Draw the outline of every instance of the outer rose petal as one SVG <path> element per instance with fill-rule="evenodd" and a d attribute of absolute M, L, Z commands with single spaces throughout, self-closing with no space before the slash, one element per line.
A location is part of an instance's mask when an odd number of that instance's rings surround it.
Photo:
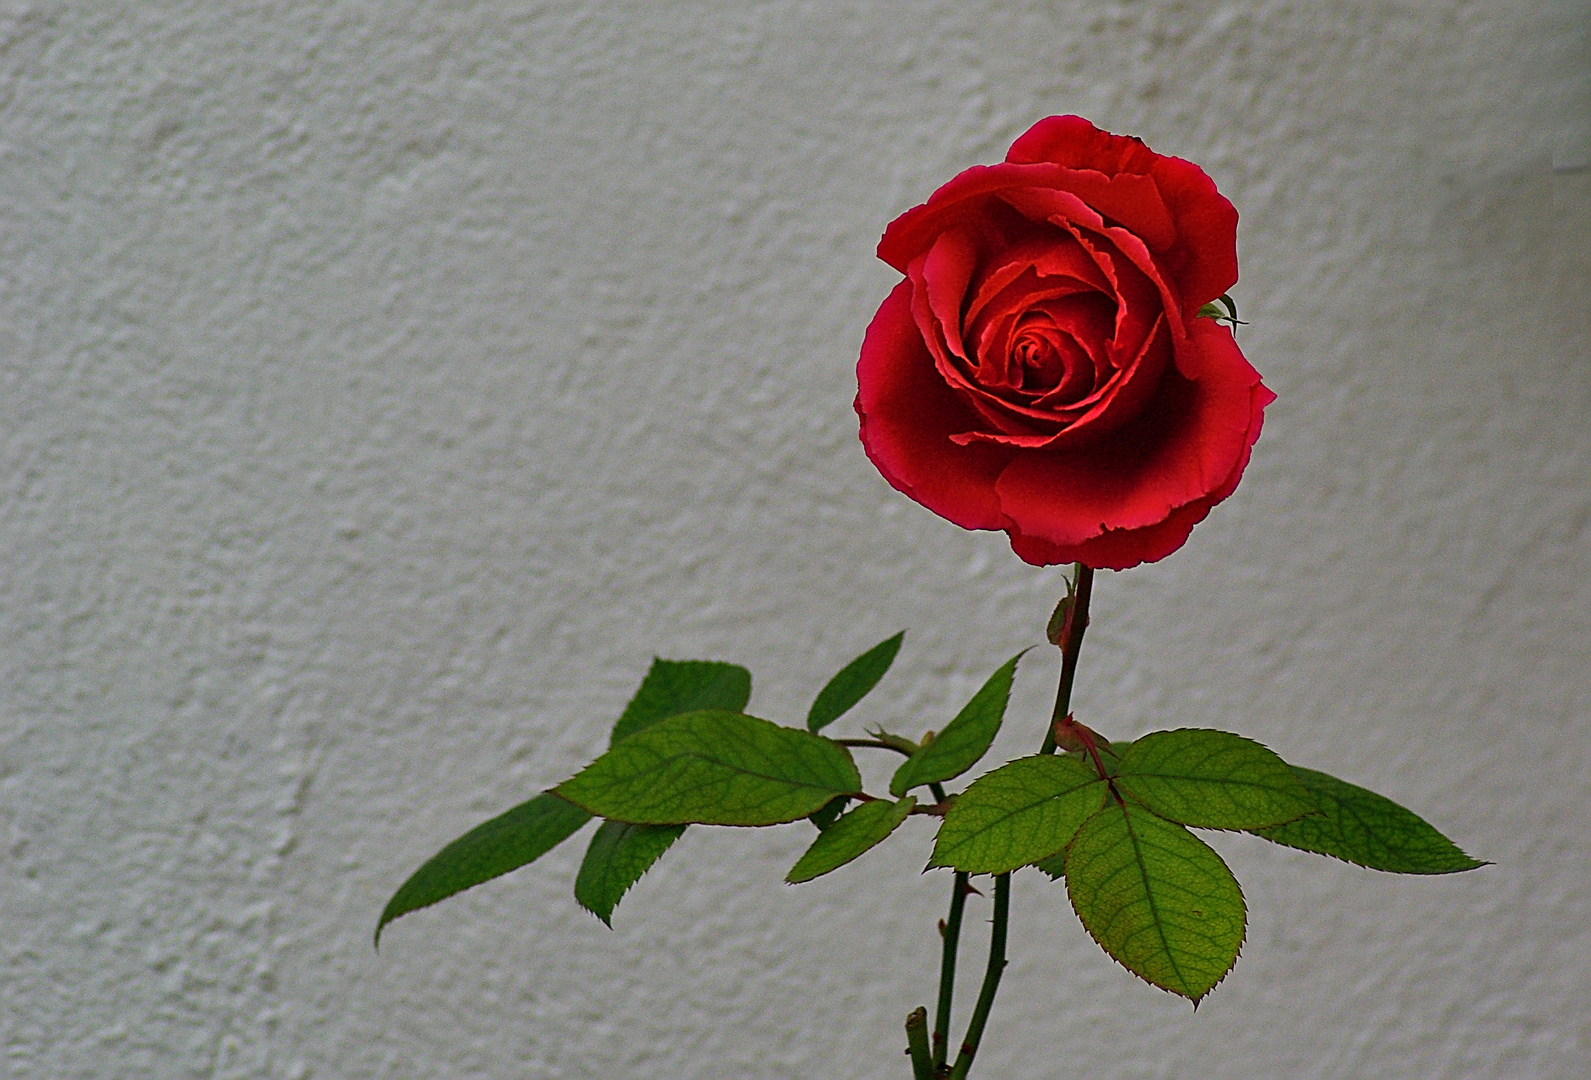
<path fill-rule="evenodd" d="M 1042 540 L 1013 533 L 1010 538 L 1013 551 L 1026 562 L 1035 565 L 1081 562 L 1095 569 L 1123 570 L 1147 562 L 1158 561 L 1180 548 L 1189 538 L 1192 528 L 1206 517 L 1216 501 L 1205 499 L 1179 508 L 1160 524 L 1149 528 L 1109 530 L 1097 537 L 1078 545 L 1055 545 Z"/>
<path fill-rule="evenodd" d="M 886 298 L 866 332 L 858 365 L 859 392 L 854 406 L 861 420 L 861 440 L 870 460 L 891 485 L 953 523 L 969 529 L 1005 529 L 1010 523 L 1000 511 L 994 484 L 1013 452 L 998 446 L 957 446 L 949 437 L 974 425 L 974 417 L 944 382 L 927 350 L 911 312 L 911 282 L 903 280 Z"/>
<path fill-rule="evenodd" d="M 1158 561 L 1180 548 L 1187 540 L 1193 528 L 1207 516 L 1211 509 L 1234 491 L 1248 463 L 1252 446 L 1261 430 L 1263 408 L 1276 399 L 1275 395 L 1262 385 L 1256 384 L 1252 392 L 1249 444 L 1226 482 L 1208 496 L 1175 510 L 1159 525 L 1141 529 L 1113 529 L 1079 545 L 1062 546 L 1012 532 L 1010 538 L 1013 550 L 1023 560 L 1037 566 L 1080 561 L 1091 567 L 1123 570 L 1144 562 Z"/>
<path fill-rule="evenodd" d="M 1189 381 L 1168 369 L 1158 396 L 1135 421 L 1098 444 L 1078 451 L 1034 451 L 1015 456 L 996 484 L 1010 534 L 1068 551 L 1080 550 L 1087 543 L 1124 529 L 1162 531 L 1174 516 L 1179 534 L 1163 554 L 1134 558 L 1128 565 L 1174 551 L 1208 508 L 1231 491 L 1259 429 L 1254 416 L 1262 406 L 1256 395 L 1269 395 L 1232 340 L 1230 332 L 1205 318 L 1190 326 L 1191 336 L 1179 349 L 1179 367 L 1197 372 Z M 1192 509 L 1204 502 L 1203 512 Z"/>
<path fill-rule="evenodd" d="M 911 261 L 928 250 L 939 236 L 960 227 L 993 227 L 989 209 L 1001 192 L 1024 188 L 1067 192 L 1092 205 L 1095 198 L 1133 219 L 1143 238 L 1166 248 L 1176 239 L 1174 218 L 1157 186 L 1131 174 L 1118 183 L 1096 170 L 1071 168 L 1047 163 L 1021 164 L 1007 163 L 969 168 L 934 192 L 925 204 L 910 209 L 889 224 L 876 251 L 882 260 L 904 273 Z"/>
<path fill-rule="evenodd" d="M 1061 116 L 1042 119 L 1014 142 L 1007 155 L 1007 163 L 1029 165 L 1050 162 L 1078 169 L 1094 169 L 1111 176 L 1123 173 L 1151 176 L 1175 224 L 1177 239 L 1163 255 L 1191 316 L 1199 306 L 1225 293 L 1238 279 L 1235 238 L 1238 215 L 1228 200 L 1219 194 L 1213 181 L 1197 166 L 1182 159 L 1156 154 L 1135 138 L 1106 133 L 1079 116 Z M 1089 198 L 1089 203 L 1137 233 L 1139 229 L 1108 207 Z M 1148 234 L 1139 232 L 1160 255 Z"/>
<path fill-rule="evenodd" d="M 1081 116 L 1061 115 L 1042 119 L 1014 141 L 1006 157 L 1007 162 L 1028 164 L 1042 162 L 1050 162 L 1075 168 L 1095 169 L 1109 176 L 1122 172 L 1147 174 L 1158 156 L 1136 137 L 1118 135 L 1102 130 Z"/>

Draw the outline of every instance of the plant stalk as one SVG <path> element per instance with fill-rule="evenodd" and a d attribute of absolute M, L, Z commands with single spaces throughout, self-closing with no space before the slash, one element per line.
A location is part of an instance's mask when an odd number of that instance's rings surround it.
<path fill-rule="evenodd" d="M 1081 644 L 1089 622 L 1089 609 L 1094 573 L 1093 568 L 1077 562 L 1075 573 L 1075 593 L 1072 611 L 1067 621 L 1066 634 L 1061 643 L 1062 663 L 1055 704 L 1041 750 L 1042 754 L 1053 754 L 1056 750 L 1054 726 L 1068 714 L 1070 701 Z"/>
<path fill-rule="evenodd" d="M 943 925 L 942 960 L 935 1023 L 932 1038 L 932 1058 L 936 1075 L 945 1068 L 948 1058 L 948 1042 L 959 938 L 967 895 L 969 891 L 968 874 L 964 872 L 955 872 L 953 890 L 948 916 Z"/>
<path fill-rule="evenodd" d="M 982 987 L 964 1040 L 954 1066 L 949 1075 L 949 1080 L 965 1080 L 979 1045 L 1006 963 L 1006 946 L 1010 890 L 1010 873 L 1004 873 L 995 878 L 994 912 L 991 934 L 989 959 Z"/>
<path fill-rule="evenodd" d="M 940 988 L 932 1049 L 933 1076 L 955 1080 L 965 1080 L 979 1046 L 1005 968 L 1010 896 L 1010 873 L 996 876 L 989 958 L 983 983 L 963 1042 L 953 1066 L 947 1072 L 948 1032 L 958 943 L 966 896 L 970 888 L 967 873 L 957 872 L 949 917 L 944 925 Z M 1088 625 L 1094 569 L 1078 562 L 1075 567 L 1072 604 L 1060 645 L 1063 660 L 1054 707 L 1041 752 L 1052 755 L 1056 750 L 1055 725 L 1068 715 L 1081 644 Z M 934 796 L 944 803 L 943 790 L 934 784 Z"/>
<path fill-rule="evenodd" d="M 919 1005 L 908 1017 L 905 1024 L 908 1041 L 908 1052 L 913 1066 L 914 1080 L 935 1080 L 934 1066 L 930 1055 L 927 1031 L 926 1008 Z"/>

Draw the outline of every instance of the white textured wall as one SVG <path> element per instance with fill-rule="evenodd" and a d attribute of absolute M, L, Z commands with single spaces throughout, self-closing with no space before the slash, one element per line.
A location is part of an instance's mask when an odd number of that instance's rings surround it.
<path fill-rule="evenodd" d="M 1168 562 L 1102 578 L 1076 697 L 1081 718 L 1113 735 L 1178 724 L 1227 726 L 1402 800 L 1496 867 L 1451 879 L 1397 879 L 1225 836 L 1253 909 L 1243 960 L 1198 1012 L 1122 973 L 1088 941 L 1057 887 L 1018 877 L 1010 969 L 977 1074 L 1014 1078 L 1565 1078 L 1583 1076 L 1591 1031 L 1591 13 L 1581 0 L 1048 2 L 275 4 L 44 2 L 0 4 L 0 1074 L 32 1080 L 85 1077 L 901 1077 L 904 1014 L 930 997 L 945 880 L 917 876 L 932 829 L 922 818 L 869 860 L 797 890 L 778 883 L 808 833 L 693 829 L 602 928 L 568 894 L 582 839 L 534 866 L 393 925 L 378 956 L 369 936 L 385 898 L 440 843 L 571 772 L 594 754 L 653 654 L 743 661 L 756 673 L 755 712 L 792 722 L 835 666 L 897 628 L 911 628 L 900 665 L 856 719 L 936 728 L 1000 659 L 1036 640 L 1061 578 L 1019 564 L 998 535 L 963 533 L 890 491 L 860 453 L 850 406 L 855 349 L 893 274 L 871 254 L 886 221 L 1047 114 L 1071 110 L 1203 164 L 1241 211 L 1243 346 L 1278 394 L 1244 485 Z M 1025 666 L 998 755 L 1030 751 L 1053 684 L 1051 655 Z M 966 971 L 977 978 L 987 909 L 972 901 Z"/>

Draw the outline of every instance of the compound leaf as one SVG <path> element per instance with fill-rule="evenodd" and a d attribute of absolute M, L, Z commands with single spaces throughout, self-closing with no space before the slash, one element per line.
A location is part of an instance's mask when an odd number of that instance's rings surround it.
<path fill-rule="evenodd" d="M 890 785 L 890 793 L 898 799 L 913 788 L 954 778 L 972 767 L 986 753 L 999 730 L 1008 701 L 1017 663 L 1027 650 L 1023 650 L 998 669 L 946 727 L 905 761 L 893 776 Z"/>
<path fill-rule="evenodd" d="M 743 711 L 749 701 L 751 690 L 751 676 L 748 670 L 738 665 L 709 661 L 674 661 L 655 659 L 636 694 L 615 724 L 610 741 L 610 747 L 641 730 L 671 716 L 704 710 Z"/>
<path fill-rule="evenodd" d="M 574 891 L 577 902 L 611 928 L 611 914 L 623 896 L 684 831 L 685 825 L 639 825 L 609 820 L 604 822 L 594 834 L 576 878 Z"/>
<path fill-rule="evenodd" d="M 874 688 L 892 664 L 901 646 L 904 636 L 904 630 L 875 646 L 846 665 L 821 690 L 810 709 L 806 724 L 810 731 L 817 732 L 844 714 Z"/>
<path fill-rule="evenodd" d="M 788 822 L 815 812 L 837 795 L 860 793 L 861 779 L 847 749 L 822 737 L 734 712 L 711 709 L 669 717 L 628 737 L 555 790 L 559 795 L 588 811 L 610 819 L 638 824 L 673 824 L 694 823 L 752 826 Z"/>
<path fill-rule="evenodd" d="M 1307 788 L 1280 757 L 1257 742 L 1226 732 L 1203 729 L 1183 729 L 1155 732 L 1138 739 L 1123 752 L 1115 771 L 1118 788 L 1158 815 L 1188 826 L 1224 829 L 1249 829 L 1272 826 L 1292 821 L 1317 810 L 1316 803 Z"/>
<path fill-rule="evenodd" d="M 1102 809 L 1108 786 L 1090 767 L 1068 756 L 1040 755 L 1013 761 L 979 778 L 955 799 L 940 828 L 929 864 L 975 873 L 1004 873 L 1062 852 L 1086 819 Z"/>
<path fill-rule="evenodd" d="M 1181 825 L 1159 818 L 1137 804 L 1112 802 L 1083 825 L 1065 852 L 1065 875 L 1070 899 L 1086 929 L 1110 956 L 1147 982 L 1197 1002 L 1226 975 L 1235 962 L 1244 939 L 1246 911 L 1240 888 L 1219 855 Z"/>
<path fill-rule="evenodd" d="M 806 882 L 836 869 L 853 860 L 883 841 L 904 821 L 916 804 L 916 798 L 908 796 L 897 802 L 878 800 L 863 803 L 841 816 L 823 831 L 788 873 L 785 880 L 791 884 Z"/>
<path fill-rule="evenodd" d="M 1469 857 L 1446 837 L 1414 813 L 1380 795 L 1320 772 L 1293 766 L 1292 772 L 1312 793 L 1321 812 L 1276 827 L 1250 830 L 1255 834 L 1279 844 L 1330 856 L 1376 870 L 1412 874 L 1445 874 L 1473 869 L 1487 864 Z"/>
<path fill-rule="evenodd" d="M 377 945 L 383 926 L 404 914 L 438 902 L 464 890 L 528 864 L 558 845 L 591 819 L 591 814 L 548 791 L 478 826 L 448 844 L 410 876 L 389 901 L 379 919 L 375 935 Z"/>

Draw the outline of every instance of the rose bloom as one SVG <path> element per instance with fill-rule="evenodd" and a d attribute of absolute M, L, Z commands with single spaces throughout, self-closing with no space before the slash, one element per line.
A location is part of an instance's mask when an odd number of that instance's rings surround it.
<path fill-rule="evenodd" d="M 1237 281 L 1236 211 L 1197 165 L 1153 152 L 1135 138 L 1112 135 L 1073 115 L 1043 119 L 1014 143 L 1002 164 L 969 168 L 890 224 L 879 245 L 878 256 L 905 275 L 868 326 L 858 367 L 861 439 L 871 460 L 892 486 L 959 526 L 1007 532 L 1016 555 L 1037 566 L 1074 561 L 1118 570 L 1164 557 L 1185 543 L 1193 527 L 1236 488 L 1273 396 L 1241 354 L 1229 329 L 1197 313 Z"/>

